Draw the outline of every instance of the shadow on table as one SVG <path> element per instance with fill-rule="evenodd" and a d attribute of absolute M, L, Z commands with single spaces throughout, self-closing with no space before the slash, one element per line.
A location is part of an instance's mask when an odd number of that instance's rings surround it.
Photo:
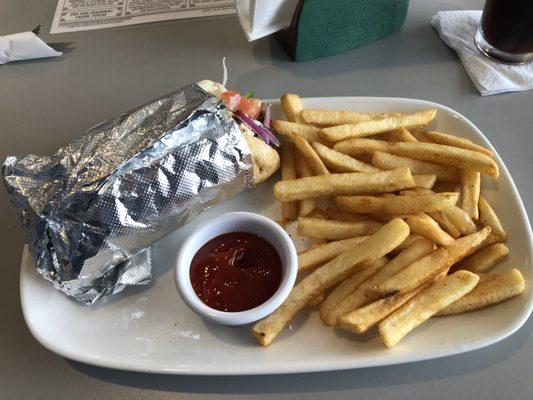
<path fill-rule="evenodd" d="M 524 326 L 511 338 L 487 348 L 447 358 L 401 365 L 332 372 L 260 376 L 248 376 L 244 379 L 238 376 L 173 376 L 111 370 L 69 361 L 76 370 L 100 380 L 126 386 L 152 390 L 187 393 L 222 393 L 245 394 L 313 392 L 326 392 L 334 390 L 352 390 L 360 388 L 392 386 L 446 379 L 486 369 L 495 366 L 511 357 L 522 349 L 529 337 L 533 326 L 533 320 L 529 319 Z"/>

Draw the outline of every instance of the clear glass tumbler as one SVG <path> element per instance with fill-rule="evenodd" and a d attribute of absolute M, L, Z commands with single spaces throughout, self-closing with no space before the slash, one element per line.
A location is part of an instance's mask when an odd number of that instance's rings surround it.
<path fill-rule="evenodd" d="M 475 38 L 475 42 L 480 51 L 490 58 L 499 62 L 517 64 L 525 63 L 533 61 L 533 0 L 486 0 L 480 23 Z"/>

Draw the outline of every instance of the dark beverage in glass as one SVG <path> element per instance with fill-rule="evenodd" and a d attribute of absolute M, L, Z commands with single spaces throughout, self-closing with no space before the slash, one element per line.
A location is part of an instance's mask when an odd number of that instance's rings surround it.
<path fill-rule="evenodd" d="M 533 0 L 486 0 L 479 28 L 476 34 L 475 40 L 478 47 L 484 54 L 498 61 L 510 63 L 525 63 L 533 60 Z"/>

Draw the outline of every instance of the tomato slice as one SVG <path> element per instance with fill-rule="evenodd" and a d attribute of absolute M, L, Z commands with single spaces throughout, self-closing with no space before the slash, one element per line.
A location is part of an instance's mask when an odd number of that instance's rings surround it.
<path fill-rule="evenodd" d="M 242 97 L 241 100 L 239 108 L 241 111 L 249 117 L 253 119 L 258 119 L 259 116 L 261 111 L 261 102 L 257 99 L 253 98 L 249 99 L 245 97 Z"/>
<path fill-rule="evenodd" d="M 242 96 L 239 92 L 233 91 L 227 91 L 221 94 L 221 99 L 226 102 L 227 108 L 231 111 L 235 111 L 239 109 L 239 104 L 240 106 Z"/>

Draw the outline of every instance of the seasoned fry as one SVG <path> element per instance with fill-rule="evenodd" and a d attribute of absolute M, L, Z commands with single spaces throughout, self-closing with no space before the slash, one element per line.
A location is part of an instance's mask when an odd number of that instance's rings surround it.
<path fill-rule="evenodd" d="M 328 141 L 337 142 L 341 140 L 353 137 L 360 137 L 369 136 L 403 127 L 407 128 L 423 126 L 426 125 L 433 120 L 437 111 L 433 109 L 425 111 L 393 117 L 387 117 L 379 119 L 374 119 L 366 121 L 357 122 L 350 124 L 345 124 L 324 128 L 319 133 L 320 136 Z"/>
<path fill-rule="evenodd" d="M 509 250 L 505 244 L 501 243 L 497 243 L 484 248 L 478 251 L 454 266 L 454 269 L 459 270 L 459 269 L 468 270 L 475 273 L 481 273 L 486 272 L 493 268 L 498 263 L 509 253 Z"/>
<path fill-rule="evenodd" d="M 388 261 L 387 257 L 382 257 L 367 267 L 357 272 L 343 281 L 330 293 L 328 295 L 320 305 L 320 315 L 324 323 L 331 326 L 336 325 L 336 318 L 332 321 L 329 317 L 332 312 L 334 312 L 338 304 L 342 302 L 343 299 L 359 287 L 366 281 L 381 271 Z"/>
<path fill-rule="evenodd" d="M 289 142 L 284 142 L 281 148 L 281 180 L 294 180 L 296 177 L 295 153 L 293 144 Z M 298 209 L 298 203 L 294 202 L 282 202 L 282 215 L 283 221 L 291 221 L 297 219 Z"/>
<path fill-rule="evenodd" d="M 372 234 L 379 230 L 383 225 L 382 223 L 375 221 L 354 222 L 344 221 L 325 220 L 310 218 L 300 218 L 297 233 L 300 236 L 316 238 L 320 239 L 337 240 L 350 238 Z"/>
<path fill-rule="evenodd" d="M 387 170 L 402 167 L 408 167 L 413 174 L 430 174 L 435 175 L 438 181 L 449 182 L 456 182 L 460 179 L 456 168 L 424 161 L 398 156 L 391 154 L 377 151 L 373 153 L 372 160 L 372 164 L 376 167 Z"/>
<path fill-rule="evenodd" d="M 424 143 L 388 142 L 370 139 L 354 138 L 350 138 L 339 142 L 334 145 L 334 149 L 338 151 L 352 156 L 356 156 L 362 154 L 372 154 L 377 151 L 389 153 L 397 155 L 430 162 L 447 165 L 462 169 L 471 169 L 488 175 L 496 179 L 499 177 L 499 168 L 495 161 L 491 158 L 481 153 L 456 147 L 430 143 Z M 318 133 L 322 135 L 324 129 Z"/>
<path fill-rule="evenodd" d="M 425 134 L 427 138 L 431 141 L 435 143 L 457 147 L 482 153 L 490 157 L 494 156 L 493 152 L 486 148 L 482 146 L 476 144 L 465 138 L 442 133 L 434 131 L 426 131 Z"/>
<path fill-rule="evenodd" d="M 296 156 L 296 164 L 297 176 L 300 178 L 310 177 L 313 176 L 313 172 L 301 154 L 297 153 Z M 298 216 L 303 217 L 308 216 L 314 210 L 315 206 L 315 199 L 305 199 L 299 201 L 298 208 Z"/>
<path fill-rule="evenodd" d="M 297 284 L 283 304 L 271 314 L 255 324 L 252 330 L 254 335 L 260 344 L 264 346 L 269 345 L 272 341 L 299 310 L 303 308 L 309 301 L 320 293 L 341 281 L 358 270 L 388 253 L 404 240 L 409 235 L 409 227 L 401 220 L 396 218 L 366 240 L 352 249 L 343 253 L 312 273 Z"/>
<path fill-rule="evenodd" d="M 291 180 L 278 181 L 274 187 L 274 195 L 278 200 L 285 201 L 292 201 L 331 195 L 355 194 L 368 193 L 381 193 L 395 191 L 407 188 L 414 187 L 415 183 L 409 169 L 405 168 L 401 168 L 395 170 L 372 173 L 347 173 L 322 175 Z"/>
<path fill-rule="evenodd" d="M 312 307 L 320 305 L 324 300 L 326 296 L 326 294 L 325 292 L 321 292 L 320 294 L 313 298 L 311 300 L 308 304 L 308 306 Z"/>
<path fill-rule="evenodd" d="M 480 281 L 473 290 L 437 313 L 437 315 L 449 315 L 467 312 L 475 310 L 499 303 L 519 295 L 525 290 L 525 281 L 522 275 L 518 269 L 514 268 L 501 274 L 492 274 L 486 279 Z"/>
<path fill-rule="evenodd" d="M 338 172 L 380 172 L 380 169 L 368 164 L 336 151 L 320 143 L 316 142 L 311 144 L 328 169 Z"/>
<path fill-rule="evenodd" d="M 282 96 L 280 101 L 284 112 L 288 120 L 292 122 L 298 123 L 302 123 L 303 121 L 300 114 L 303 108 L 300 97 L 296 94 L 287 93 Z"/>
<path fill-rule="evenodd" d="M 351 311 L 377 299 L 380 297 L 370 291 L 371 288 L 383 282 L 413 262 L 432 251 L 434 246 L 433 242 L 426 239 L 422 239 L 412 244 L 410 247 L 404 250 L 382 268 L 378 270 L 367 279 L 357 285 L 347 286 L 342 283 L 331 292 L 322 304 L 320 308 L 320 314 L 321 318 L 327 325 L 336 326 L 338 322 L 339 317 Z"/>
<path fill-rule="evenodd" d="M 315 175 L 329 174 L 328 170 L 325 166 L 320 158 L 310 144 L 304 139 L 300 136 L 294 133 L 289 133 L 288 136 L 302 155 L 312 170 Z"/>
<path fill-rule="evenodd" d="M 361 243 L 369 237 L 367 236 L 353 237 L 355 238 L 341 240 L 328 243 L 305 251 L 298 254 L 298 273 L 304 272 L 324 264 L 344 252 L 349 250 L 355 246 Z"/>
<path fill-rule="evenodd" d="M 321 219 L 323 220 L 327 219 L 327 217 L 324 210 L 319 208 L 315 208 L 311 214 L 308 217 Z M 328 243 L 328 240 L 324 239 L 320 239 L 310 238 L 308 240 L 309 247 L 311 248 L 323 245 Z"/>
<path fill-rule="evenodd" d="M 331 126 L 345 124 L 355 123 L 389 117 L 398 117 L 403 115 L 403 113 L 368 113 L 344 111 L 323 110 L 313 109 L 304 109 L 301 113 L 302 120 L 307 123 L 320 126 Z"/>
<path fill-rule="evenodd" d="M 483 226 L 490 226 L 492 230 L 493 235 L 501 241 L 505 241 L 507 237 L 507 234 L 502 225 L 498 217 L 490 205 L 484 197 L 480 195 L 479 202 L 479 218 L 478 222 Z"/>
<path fill-rule="evenodd" d="M 317 142 L 325 142 L 318 135 L 319 128 L 310 125 L 300 124 L 292 122 L 281 120 L 272 120 L 272 126 L 276 132 L 284 136 L 289 136 L 289 134 L 293 133 L 297 134 L 310 143 Z"/>
<path fill-rule="evenodd" d="M 418 140 L 413 136 L 409 130 L 401 126 L 400 128 L 381 134 L 382 141 L 383 140 L 395 142 L 418 142 Z"/>
<path fill-rule="evenodd" d="M 409 131 L 411 132 L 411 134 L 420 142 L 433 143 L 433 141 L 427 136 L 426 131 L 418 129 L 413 129 Z"/>
<path fill-rule="evenodd" d="M 325 211 L 329 219 L 343 221 L 361 222 L 362 221 L 372 221 L 373 219 L 367 215 L 363 214 L 359 214 L 342 211 L 335 207 L 327 207 Z"/>
<path fill-rule="evenodd" d="M 477 220 L 479 215 L 478 204 L 480 193 L 480 187 L 481 183 L 480 172 L 469 170 L 460 170 L 461 190 L 461 207 L 473 220 Z"/>
<path fill-rule="evenodd" d="M 477 231 L 477 227 L 468 214 L 463 210 L 456 206 L 452 206 L 454 207 L 449 207 L 444 210 L 443 209 L 443 213 L 453 225 L 456 228 L 464 235 L 472 234 Z"/>
<path fill-rule="evenodd" d="M 443 211 L 433 212 L 427 214 L 436 221 L 441 227 L 445 231 L 452 237 L 456 239 L 461 236 L 461 232 L 456 228 L 447 216 Z"/>
<path fill-rule="evenodd" d="M 442 281 L 436 283 L 413 298 L 397 310 L 380 322 L 378 326 L 381 339 L 386 346 L 390 348 L 397 344 L 405 335 L 435 314 L 448 306 L 468 293 L 475 287 L 479 280 L 479 276 L 467 271 L 458 271 L 453 274 L 445 277 Z"/>
<path fill-rule="evenodd" d="M 431 189 L 435 183 L 437 178 L 435 174 L 416 174 L 418 175 L 413 175 L 413 178 L 417 187 L 425 188 L 427 189 Z"/>
<path fill-rule="evenodd" d="M 360 334 L 365 332 L 376 325 L 385 318 L 415 296 L 430 287 L 432 283 L 428 283 L 421 285 L 416 288 L 404 293 L 399 293 L 393 296 L 379 299 L 362 307 L 352 311 L 339 317 L 338 322 L 340 327 L 348 331 Z"/>
<path fill-rule="evenodd" d="M 397 254 L 410 246 L 415 242 L 421 239 L 423 239 L 421 236 L 414 234 L 411 233 L 406 239 L 391 252 L 391 254 Z"/>
<path fill-rule="evenodd" d="M 458 197 L 458 193 L 439 193 L 435 194 L 404 196 L 385 197 L 365 196 L 340 196 L 335 198 L 336 205 L 343 210 L 351 212 L 367 214 L 379 213 L 396 214 L 415 214 L 419 212 L 423 212 L 440 211 L 456 204 Z"/>
<path fill-rule="evenodd" d="M 449 268 L 454 264 L 474 252 L 476 248 L 490 233 L 490 228 L 483 228 L 479 232 L 457 239 L 453 246 L 442 247 L 438 248 L 431 253 L 411 264 L 384 282 L 372 288 L 372 291 L 381 296 L 389 296 L 401 292 L 405 292 L 418 286 L 429 279 L 433 276 Z"/>
<path fill-rule="evenodd" d="M 453 237 L 443 230 L 442 230 L 437 222 L 425 213 L 417 213 L 417 214 L 405 216 L 404 220 L 409 225 L 411 232 L 412 232 L 421 236 L 429 239 L 439 245 L 448 246 L 453 245 L 455 241 Z"/>

